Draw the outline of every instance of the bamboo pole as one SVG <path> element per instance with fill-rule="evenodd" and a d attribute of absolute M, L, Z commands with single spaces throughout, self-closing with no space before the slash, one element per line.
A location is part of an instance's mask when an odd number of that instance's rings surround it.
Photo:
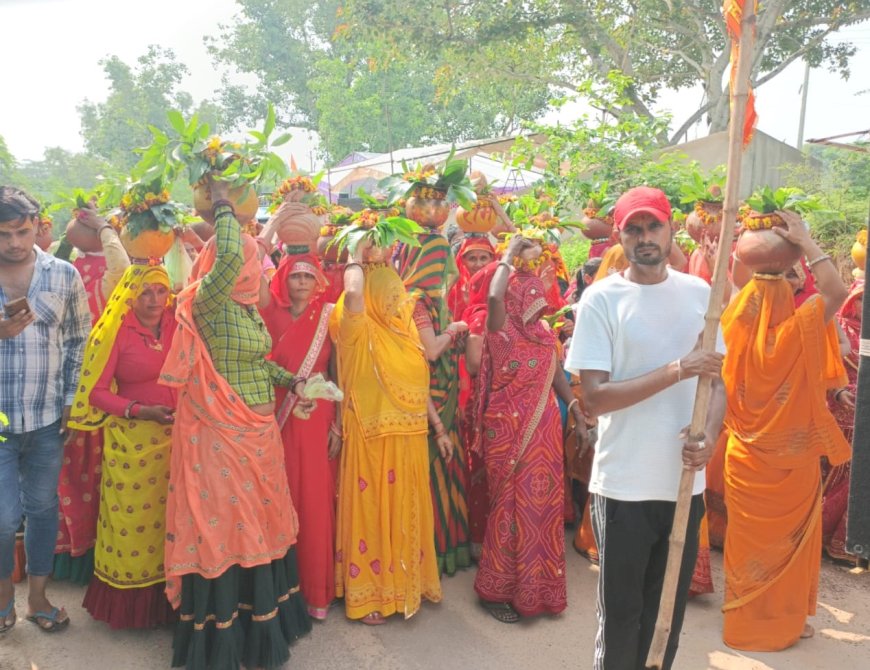
<path fill-rule="evenodd" d="M 702 348 L 706 351 L 714 351 L 719 326 L 739 197 L 745 111 L 749 93 L 749 78 L 756 15 L 753 0 L 746 0 L 743 10 L 736 77 L 736 90 L 731 91 L 731 107 L 726 182 L 720 238 L 702 340 Z M 672 529 L 669 540 L 669 552 L 654 635 L 647 658 L 646 666 L 657 670 L 662 668 L 668 640 L 671 632 L 675 601 L 689 517 L 695 471 L 682 470 Z M 699 377 L 689 434 L 695 437 L 703 434 L 712 390 L 712 379 Z M 706 436 L 707 441 L 714 441 L 717 436 Z"/>

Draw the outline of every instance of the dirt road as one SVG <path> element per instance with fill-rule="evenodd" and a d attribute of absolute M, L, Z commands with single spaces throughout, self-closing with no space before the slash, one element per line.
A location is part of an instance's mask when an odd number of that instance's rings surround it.
<path fill-rule="evenodd" d="M 472 587 L 472 570 L 444 580 L 444 601 L 439 605 L 427 605 L 409 621 L 390 619 L 386 625 L 374 628 L 347 621 L 339 607 L 333 609 L 326 624 L 316 623 L 312 634 L 295 645 L 287 668 L 313 670 L 425 670 L 437 668 L 470 670 L 563 669 L 583 670 L 590 667 L 596 623 L 594 612 L 596 569 L 569 548 L 569 608 L 562 616 L 538 619 L 511 626 L 496 622 L 478 606 Z M 818 615 L 812 620 L 817 636 L 781 653 L 743 653 L 728 649 L 721 641 L 721 554 L 713 553 L 713 567 L 717 593 L 690 601 L 675 670 L 837 670 L 870 668 L 870 572 L 858 576 L 829 563 L 823 564 Z M 149 670 L 170 667 L 171 630 L 113 632 L 103 624 L 94 622 L 80 606 L 83 588 L 54 583 L 50 592 L 55 601 L 66 606 L 72 617 L 71 627 L 59 635 L 45 635 L 20 617 L 16 628 L 0 640 L 0 670 L 31 670 L 31 661 L 40 670 Z M 17 601 L 19 617 L 25 612 L 25 591 L 19 587 Z"/>

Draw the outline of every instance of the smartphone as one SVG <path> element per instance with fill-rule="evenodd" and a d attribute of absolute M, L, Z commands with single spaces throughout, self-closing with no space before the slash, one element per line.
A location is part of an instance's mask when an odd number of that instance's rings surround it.
<path fill-rule="evenodd" d="M 30 312 L 30 307 L 26 297 L 22 297 L 4 304 L 4 310 L 6 318 L 10 318 L 21 312 Z"/>

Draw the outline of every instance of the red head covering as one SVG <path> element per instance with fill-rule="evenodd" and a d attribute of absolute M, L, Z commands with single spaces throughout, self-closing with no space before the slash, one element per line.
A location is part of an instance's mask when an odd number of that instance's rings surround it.
<path fill-rule="evenodd" d="M 798 276 L 802 278 L 802 285 L 794 295 L 795 308 L 799 307 L 810 297 L 818 293 L 815 283 L 814 277 L 803 259 L 793 267 Z"/>
<path fill-rule="evenodd" d="M 232 300 L 243 305 L 249 305 L 256 304 L 259 299 L 259 292 L 262 269 L 258 251 L 259 247 L 254 238 L 246 234 L 241 234 L 244 260 L 242 267 L 231 296 Z M 193 265 L 191 273 L 191 284 L 201 279 L 212 269 L 216 256 L 216 249 L 217 237 L 212 237 L 205 244 Z"/>
<path fill-rule="evenodd" d="M 448 306 L 455 320 L 461 318 L 466 308 L 471 304 L 466 297 L 472 275 L 463 261 L 463 256 L 472 251 L 485 251 L 496 257 L 496 251 L 488 236 L 484 235 L 466 235 L 457 254 L 459 271 L 459 277 L 450 290 L 448 296 Z"/>
<path fill-rule="evenodd" d="M 617 229 L 622 231 L 631 218 L 637 214 L 644 213 L 650 214 L 660 221 L 668 221 L 672 213 L 670 202 L 664 192 L 659 189 L 643 186 L 629 189 L 618 199 L 614 208 L 614 219 Z"/>
<path fill-rule="evenodd" d="M 498 266 L 498 262 L 491 262 L 472 276 L 468 284 L 469 294 L 468 304 L 460 315 L 454 314 L 455 317 L 459 317 L 468 324 L 469 332 L 476 335 L 483 335 L 487 312 L 487 300 L 491 281 Z"/>
<path fill-rule="evenodd" d="M 276 306 L 283 308 L 289 308 L 291 303 L 287 281 L 290 275 L 298 273 L 306 273 L 314 276 L 318 286 L 312 300 L 318 299 L 325 291 L 329 283 L 323 273 L 318 259 L 310 253 L 305 254 L 287 255 L 282 258 L 275 274 L 270 281 L 270 291 Z"/>

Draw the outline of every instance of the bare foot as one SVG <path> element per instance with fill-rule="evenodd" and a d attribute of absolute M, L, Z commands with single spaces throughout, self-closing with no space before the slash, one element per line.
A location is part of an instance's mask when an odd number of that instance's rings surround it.
<path fill-rule="evenodd" d="M 814 627 L 809 624 L 805 624 L 804 628 L 800 636 L 801 639 L 808 639 L 813 637 L 815 632 Z"/>

